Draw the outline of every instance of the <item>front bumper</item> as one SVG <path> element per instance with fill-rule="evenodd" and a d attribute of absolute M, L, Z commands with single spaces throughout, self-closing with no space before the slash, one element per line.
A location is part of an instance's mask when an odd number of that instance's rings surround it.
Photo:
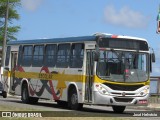
<path fill-rule="evenodd" d="M 93 94 L 95 95 L 93 95 L 94 99 L 93 97 L 94 101 L 93 99 L 94 104 L 103 105 L 109 105 L 113 106 L 111 105 L 126 106 L 147 106 L 148 104 L 148 100 L 149 94 L 146 94 L 148 95 L 142 97 L 130 96 L 115 96 L 103 95 L 97 91 L 96 90 Z"/>

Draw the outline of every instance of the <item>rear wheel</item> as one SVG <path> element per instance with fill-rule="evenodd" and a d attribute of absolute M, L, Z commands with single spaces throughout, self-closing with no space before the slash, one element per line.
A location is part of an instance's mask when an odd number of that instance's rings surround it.
<path fill-rule="evenodd" d="M 68 106 L 69 108 L 74 110 L 78 110 L 82 109 L 83 105 L 84 104 L 78 103 L 78 97 L 76 89 L 71 89 L 69 92 Z"/>
<path fill-rule="evenodd" d="M 112 106 L 113 111 L 116 113 L 123 113 L 126 107 L 127 106 Z"/>
<path fill-rule="evenodd" d="M 24 84 L 22 87 L 22 93 L 21 94 L 22 98 L 21 99 L 23 103 L 29 103 L 29 97 L 28 88 L 27 84 Z"/>
<path fill-rule="evenodd" d="M 34 102 L 34 104 L 38 102 L 39 98 L 29 97 L 28 88 L 27 84 L 24 84 L 22 88 L 21 98 L 22 97 L 21 99 L 23 103 L 28 103 L 26 104 L 30 103 L 33 104 Z"/>
<path fill-rule="evenodd" d="M 58 100 L 56 101 L 58 106 L 61 107 L 66 108 L 67 106 L 67 102 L 66 101 L 62 101 Z"/>
<path fill-rule="evenodd" d="M 39 98 L 33 97 L 29 97 L 29 102 L 32 104 L 36 104 L 38 102 Z"/>

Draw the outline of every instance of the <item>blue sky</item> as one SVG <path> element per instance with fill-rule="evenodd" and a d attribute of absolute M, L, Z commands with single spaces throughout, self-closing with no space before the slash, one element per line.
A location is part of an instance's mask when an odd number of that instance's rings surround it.
<path fill-rule="evenodd" d="M 71 36 L 80 36 L 91 35 L 97 32 L 103 32 L 120 35 L 124 35 L 140 37 L 147 39 L 151 47 L 153 47 L 156 53 L 156 58 L 157 62 L 153 66 L 153 71 L 152 75 L 156 75 L 160 76 L 160 51 L 160 35 L 156 34 L 157 23 L 156 18 L 158 13 L 158 9 L 160 2 L 160 0 L 88 0 L 84 1 L 76 0 L 22 0 L 22 7 L 17 8 L 18 12 L 21 16 L 19 21 L 16 21 L 14 24 L 21 26 L 21 30 L 17 35 L 18 40 L 44 38 L 70 37 Z"/>

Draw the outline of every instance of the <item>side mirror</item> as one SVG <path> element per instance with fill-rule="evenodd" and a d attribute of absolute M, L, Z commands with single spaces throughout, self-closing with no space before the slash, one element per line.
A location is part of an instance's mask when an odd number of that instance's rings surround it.
<path fill-rule="evenodd" d="M 98 61 L 99 59 L 99 52 L 95 52 L 94 61 Z"/>
<path fill-rule="evenodd" d="M 152 72 L 152 63 L 155 63 L 155 53 L 151 53 L 150 56 L 150 72 Z"/>
<path fill-rule="evenodd" d="M 151 54 L 152 60 L 152 62 L 156 63 L 155 62 L 155 53 L 153 53 Z"/>

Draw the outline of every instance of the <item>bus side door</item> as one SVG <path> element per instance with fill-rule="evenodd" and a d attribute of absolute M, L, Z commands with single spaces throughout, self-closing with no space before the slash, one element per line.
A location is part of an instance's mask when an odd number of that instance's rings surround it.
<path fill-rule="evenodd" d="M 87 53 L 86 60 L 86 73 L 85 88 L 85 102 L 92 102 L 92 91 L 93 79 L 93 75 L 94 61 L 94 51 L 92 50 L 87 50 L 86 55 Z"/>
<path fill-rule="evenodd" d="M 17 65 L 17 61 L 18 53 L 13 51 L 11 51 L 11 74 L 10 78 L 11 76 L 10 83 L 10 93 L 13 93 L 14 95 L 15 89 L 15 78 L 16 80 L 15 75 L 15 70 Z"/>

